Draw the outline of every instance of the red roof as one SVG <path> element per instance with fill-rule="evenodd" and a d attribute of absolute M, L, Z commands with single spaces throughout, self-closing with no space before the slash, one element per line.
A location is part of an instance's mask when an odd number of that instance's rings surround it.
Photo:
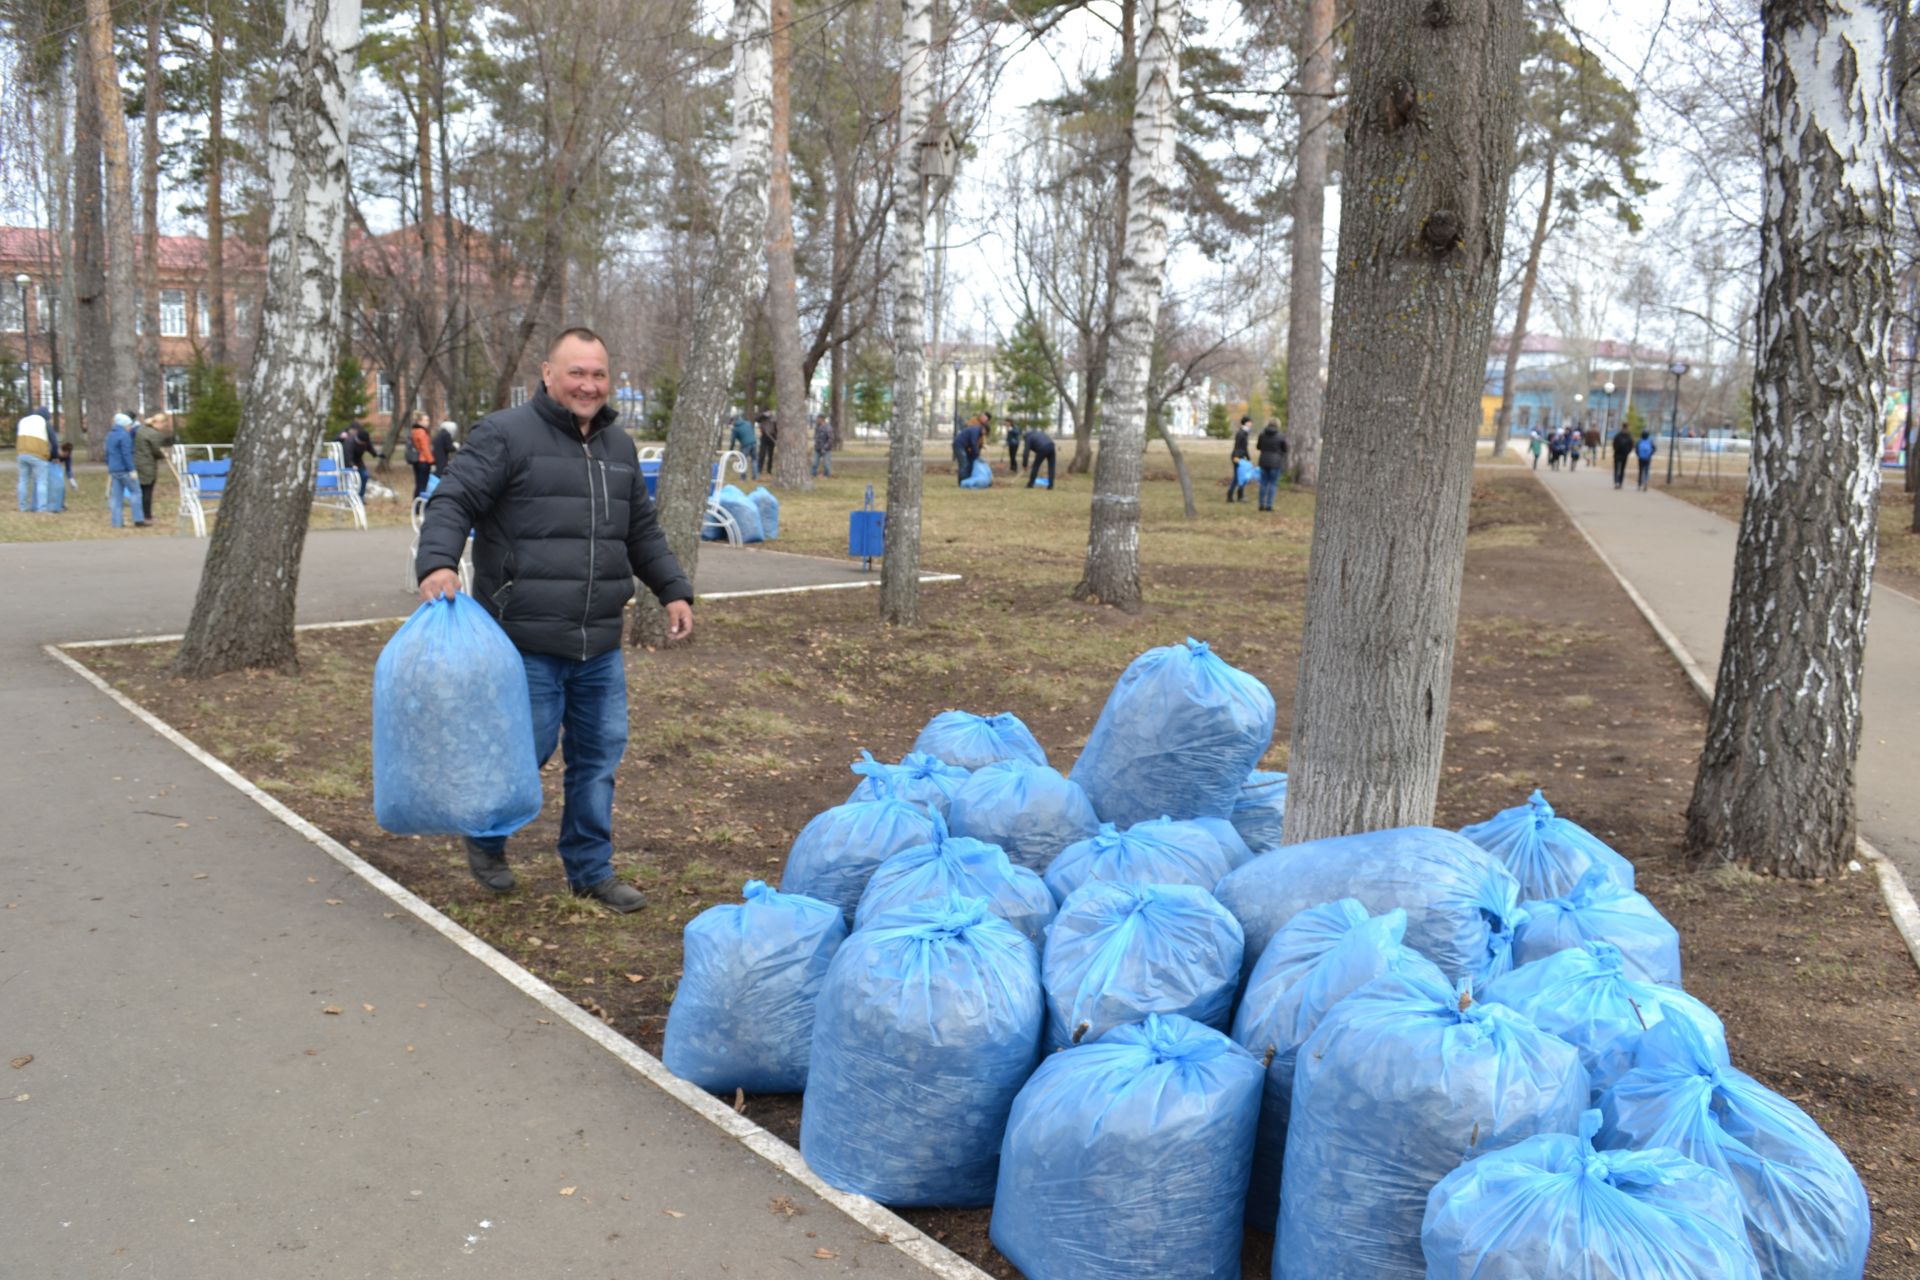
<path fill-rule="evenodd" d="M 51 232 L 43 228 L 0 226 L 0 260 L 10 271 L 22 266 L 44 265 L 57 259 L 57 247 Z M 202 275 L 208 271 L 207 241 L 200 236 L 160 236 L 159 241 L 159 269 L 170 274 Z M 228 238 L 223 244 L 223 265 L 228 271 L 255 272 L 263 269 L 263 257 L 250 246 L 234 238 Z M 144 258 L 143 242 L 137 237 L 134 244 L 136 263 Z"/>
<path fill-rule="evenodd" d="M 1598 361 L 1624 362 L 1636 358 L 1631 343 L 1605 339 L 1573 341 L 1557 335 L 1528 332 L 1521 340 L 1521 354 L 1585 354 Z M 1670 351 L 1642 346 L 1637 350 L 1637 361 L 1664 364 L 1672 358 Z M 1511 339 L 1511 334 L 1500 333 L 1494 335 L 1490 343 L 1490 351 L 1503 356 Z"/>

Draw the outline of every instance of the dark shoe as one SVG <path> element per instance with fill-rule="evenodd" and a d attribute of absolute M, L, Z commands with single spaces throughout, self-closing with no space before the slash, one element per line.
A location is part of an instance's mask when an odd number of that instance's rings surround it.
<path fill-rule="evenodd" d="M 494 853 L 481 848 L 471 838 L 463 838 L 469 867 L 475 879 L 484 886 L 497 893 L 511 892 L 516 886 L 516 879 L 508 865 L 504 853 Z"/>
<path fill-rule="evenodd" d="M 150 527 L 151 522 L 142 520 L 133 522 L 133 527 L 140 528 Z"/>
<path fill-rule="evenodd" d="M 625 914 L 638 910 L 646 904 L 646 896 L 632 885 L 613 877 L 592 886 L 573 889 L 574 896 L 593 898 L 618 913 Z"/>

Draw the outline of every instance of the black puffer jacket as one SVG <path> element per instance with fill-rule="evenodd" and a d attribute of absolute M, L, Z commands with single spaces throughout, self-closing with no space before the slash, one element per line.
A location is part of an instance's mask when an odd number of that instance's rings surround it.
<path fill-rule="evenodd" d="M 692 588 L 666 543 L 644 485 L 631 438 L 611 426 L 618 414 L 604 407 L 583 440 L 570 412 L 539 389 L 528 403 L 489 415 L 474 426 L 427 506 L 415 561 L 418 575 L 457 567 L 469 528 L 475 532 L 473 592 L 522 651 L 585 660 L 619 647 L 623 612 L 636 576 L 663 602 L 693 599 Z"/>
<path fill-rule="evenodd" d="M 1263 468 L 1275 468 L 1284 470 L 1287 464 L 1288 446 L 1285 436 L 1276 427 L 1268 426 L 1261 433 L 1257 441 L 1258 465 Z"/>

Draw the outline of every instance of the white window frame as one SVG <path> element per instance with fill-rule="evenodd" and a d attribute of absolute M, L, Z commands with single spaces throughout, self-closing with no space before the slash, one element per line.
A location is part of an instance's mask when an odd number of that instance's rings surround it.
<path fill-rule="evenodd" d="M 19 333 L 24 332 L 25 314 L 19 288 L 12 280 L 0 281 L 0 332 Z"/>
<path fill-rule="evenodd" d="M 207 292 L 203 289 L 196 292 L 196 307 L 198 336 L 202 338 L 208 338 L 212 337 L 211 315 L 208 296 Z"/>
<path fill-rule="evenodd" d="M 378 378 L 376 396 L 376 412 L 390 416 L 395 412 L 396 397 L 396 385 L 382 372 Z"/>
<path fill-rule="evenodd" d="M 525 384 L 517 383 L 511 388 L 510 397 L 510 406 L 516 407 L 526 403 L 529 397 Z"/>
<path fill-rule="evenodd" d="M 190 409 L 189 384 L 189 370 L 183 366 L 168 366 L 163 368 L 163 396 L 166 411 L 171 414 L 184 414 Z"/>
<path fill-rule="evenodd" d="M 186 308 L 187 296 L 185 289 L 162 289 L 159 294 L 160 304 L 160 337 L 184 337 L 188 335 Z"/>

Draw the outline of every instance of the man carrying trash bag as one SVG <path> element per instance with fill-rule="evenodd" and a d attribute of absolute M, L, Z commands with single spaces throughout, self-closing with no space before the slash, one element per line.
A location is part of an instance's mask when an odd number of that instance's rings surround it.
<path fill-rule="evenodd" d="M 629 435 L 613 428 L 607 351 L 598 336 L 586 328 L 569 328 L 556 338 L 542 367 L 542 384 L 527 403 L 491 414 L 475 425 L 426 508 L 416 561 L 422 599 L 432 601 L 460 590 L 457 567 L 470 530 L 474 533 L 474 593 L 521 652 L 532 702 L 536 754 L 544 765 L 565 731 L 564 813 L 558 847 L 572 891 L 625 914 L 645 905 L 645 896 L 613 874 L 611 827 L 614 778 L 628 739 L 627 693 L 622 652 L 623 612 L 637 576 L 666 607 L 670 640 L 691 634 L 693 590 L 658 525 Z M 470 869 L 478 882 L 499 893 L 516 887 L 501 838 L 464 840 Z"/>

